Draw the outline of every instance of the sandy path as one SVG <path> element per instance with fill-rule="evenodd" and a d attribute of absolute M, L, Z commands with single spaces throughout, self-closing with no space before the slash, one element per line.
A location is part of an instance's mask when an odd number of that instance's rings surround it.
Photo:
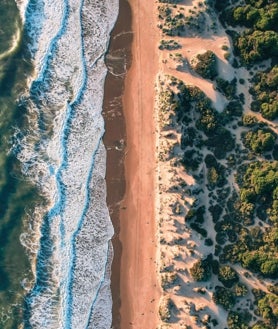
<path fill-rule="evenodd" d="M 147 328 L 155 328 L 158 323 L 158 302 L 160 295 L 156 263 L 156 229 L 154 205 L 155 191 L 154 177 L 155 171 L 155 139 L 154 108 L 154 86 L 158 63 L 157 46 L 158 35 L 155 26 L 155 3 L 148 0 L 134 0 L 130 2 L 133 14 L 133 23 L 134 39 L 132 49 L 133 61 L 125 83 L 125 89 L 123 102 L 127 133 L 127 142 L 125 168 L 126 186 L 126 193 L 120 213 L 120 240 L 122 244 L 121 273 L 120 291 L 121 297 L 121 329 L 134 328 L 140 329 Z"/>

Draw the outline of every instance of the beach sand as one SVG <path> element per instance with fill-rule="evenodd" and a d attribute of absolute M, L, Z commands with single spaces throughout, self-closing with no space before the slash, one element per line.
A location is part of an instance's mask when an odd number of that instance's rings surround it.
<path fill-rule="evenodd" d="M 108 193 L 107 200 L 115 231 L 113 242 L 115 256 L 112 267 L 113 328 L 156 328 L 158 321 L 158 303 L 161 294 L 157 271 L 157 250 L 155 212 L 155 132 L 154 113 L 155 81 L 158 65 L 158 54 L 157 47 L 158 37 L 155 22 L 155 2 L 144 0 L 129 1 L 120 0 L 120 14 L 112 35 L 109 52 L 106 61 L 110 72 L 106 80 L 104 107 L 104 115 L 106 126 L 106 132 L 104 139 L 107 150 L 107 173 L 106 177 Z M 129 53 L 132 41 L 132 54 Z M 130 19 L 132 15 L 132 27 Z"/>
<path fill-rule="evenodd" d="M 127 71 L 131 63 L 131 46 L 132 42 L 131 23 L 131 8 L 126 0 L 120 0 L 119 15 L 115 26 L 112 32 L 109 48 L 106 58 L 106 64 L 108 68 L 108 72 L 105 84 L 105 88 L 103 116 L 105 121 L 105 126 L 106 132 L 104 136 L 104 141 L 107 152 L 107 167 L 106 172 L 107 194 L 107 202 L 115 233 L 112 240 L 114 252 L 114 258 L 112 264 L 112 270 L 111 285 L 113 304 L 112 314 L 113 320 L 113 328 L 120 328 L 120 306 L 121 302 L 120 297 L 121 265 L 122 245 L 119 238 L 120 226 L 119 214 L 120 208 L 120 203 L 124 196 L 125 189 L 124 161 L 126 134 L 125 121 L 123 113 L 122 95 L 124 90 L 124 84 Z"/>
<path fill-rule="evenodd" d="M 158 281 L 156 257 L 157 251 L 155 212 L 155 171 L 156 167 L 155 146 L 155 124 L 154 120 L 155 82 L 158 66 L 157 37 L 157 30 L 155 24 L 155 2 L 144 0 L 129 1 L 133 12 L 132 20 L 133 37 L 132 52 L 132 63 L 131 68 L 127 75 L 123 100 L 127 137 L 125 164 L 126 192 L 120 212 L 120 240 L 122 244 L 121 273 L 120 289 L 121 299 L 121 328 L 156 328 L 158 321 L 158 303 L 160 296 L 160 289 Z"/>

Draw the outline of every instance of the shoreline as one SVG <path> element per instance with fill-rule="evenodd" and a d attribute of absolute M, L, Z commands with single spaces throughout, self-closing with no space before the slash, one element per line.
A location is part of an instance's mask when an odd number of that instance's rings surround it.
<path fill-rule="evenodd" d="M 105 57 L 105 61 L 108 68 L 107 76 L 105 80 L 103 110 L 103 117 L 105 121 L 105 133 L 103 139 L 107 153 L 106 177 L 107 193 L 107 203 L 111 219 L 115 232 L 112 241 L 114 255 L 111 267 L 111 288 L 113 304 L 112 311 L 112 327 L 115 329 L 120 328 L 121 317 L 120 316 L 120 308 L 121 304 L 120 295 L 121 266 L 122 248 L 122 244 L 119 238 L 120 228 L 119 211 L 120 213 L 120 205 L 125 193 L 124 159 L 126 139 L 126 127 L 123 112 L 122 96 L 124 91 L 126 72 L 129 69 L 131 61 L 131 52 L 132 34 L 128 32 L 131 30 L 131 13 L 129 5 L 126 0 L 119 0 L 119 14 L 111 34 L 108 51 Z"/>
<path fill-rule="evenodd" d="M 109 69 L 110 63 L 114 68 L 117 61 L 113 63 L 113 51 L 126 48 L 121 56 L 114 56 L 122 59 L 126 58 L 127 70 L 132 57 L 131 66 L 126 75 L 123 71 L 121 76 L 116 77 L 108 73 L 105 84 L 104 113 L 106 132 L 104 140 L 107 151 L 107 201 L 115 231 L 115 235 L 113 239 L 114 255 L 112 270 L 111 284 L 113 304 L 113 328 L 154 328 L 159 324 L 158 313 L 158 306 L 161 293 L 157 265 L 157 233 L 155 213 L 155 169 L 156 165 L 155 148 L 156 141 L 154 116 L 155 96 L 155 81 L 158 70 L 158 51 L 156 45 L 158 40 L 154 17 L 156 4 L 138 0 L 131 3 L 125 0 L 120 0 L 120 7 L 118 19 L 112 33 L 106 62 Z M 127 40 L 120 42 L 115 36 L 127 36 Z M 130 47 L 132 41 L 131 52 Z"/>

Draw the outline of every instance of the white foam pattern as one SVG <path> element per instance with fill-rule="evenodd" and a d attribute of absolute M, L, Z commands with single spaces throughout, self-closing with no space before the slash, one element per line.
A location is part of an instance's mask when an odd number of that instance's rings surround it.
<path fill-rule="evenodd" d="M 115 22 L 118 11 L 118 0 L 33 0 L 25 1 L 17 0 L 30 40 L 29 49 L 31 53 L 35 71 L 30 82 L 30 92 L 22 97 L 27 113 L 27 125 L 25 130 L 15 131 L 15 149 L 23 171 L 28 178 L 39 187 L 41 193 L 47 201 L 45 206 L 39 205 L 33 215 L 29 214 L 29 223 L 21 237 L 21 241 L 30 255 L 34 273 L 34 282 L 26 297 L 25 328 L 64 329 L 111 328 L 111 316 L 110 269 L 112 257 L 111 239 L 113 231 L 106 203 L 106 189 L 105 180 L 106 152 L 102 142 L 104 123 L 101 115 L 106 71 L 104 57 L 109 41 L 109 35 Z"/>

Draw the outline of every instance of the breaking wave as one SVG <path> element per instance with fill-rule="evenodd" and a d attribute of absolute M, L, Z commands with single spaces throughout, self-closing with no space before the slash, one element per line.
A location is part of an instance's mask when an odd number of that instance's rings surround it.
<path fill-rule="evenodd" d="M 104 57 L 108 46 L 110 33 L 118 14 L 118 0 L 31 0 L 27 1 L 17 0 L 29 40 L 28 46 L 34 66 L 34 71 L 29 81 L 29 88 L 21 98 L 21 105 L 26 111 L 26 128 L 16 130 L 14 150 L 21 163 L 24 174 L 38 187 L 46 202 L 38 207 L 34 213 L 29 215 L 28 230 L 21 235 L 21 242 L 29 252 L 35 279 L 26 297 L 24 328 L 67 329 L 110 328 L 111 322 L 110 268 L 112 256 L 111 239 L 113 232 L 106 203 L 105 171 L 106 167 L 106 154 L 103 144 L 104 123 L 101 115 L 106 71 Z"/>

